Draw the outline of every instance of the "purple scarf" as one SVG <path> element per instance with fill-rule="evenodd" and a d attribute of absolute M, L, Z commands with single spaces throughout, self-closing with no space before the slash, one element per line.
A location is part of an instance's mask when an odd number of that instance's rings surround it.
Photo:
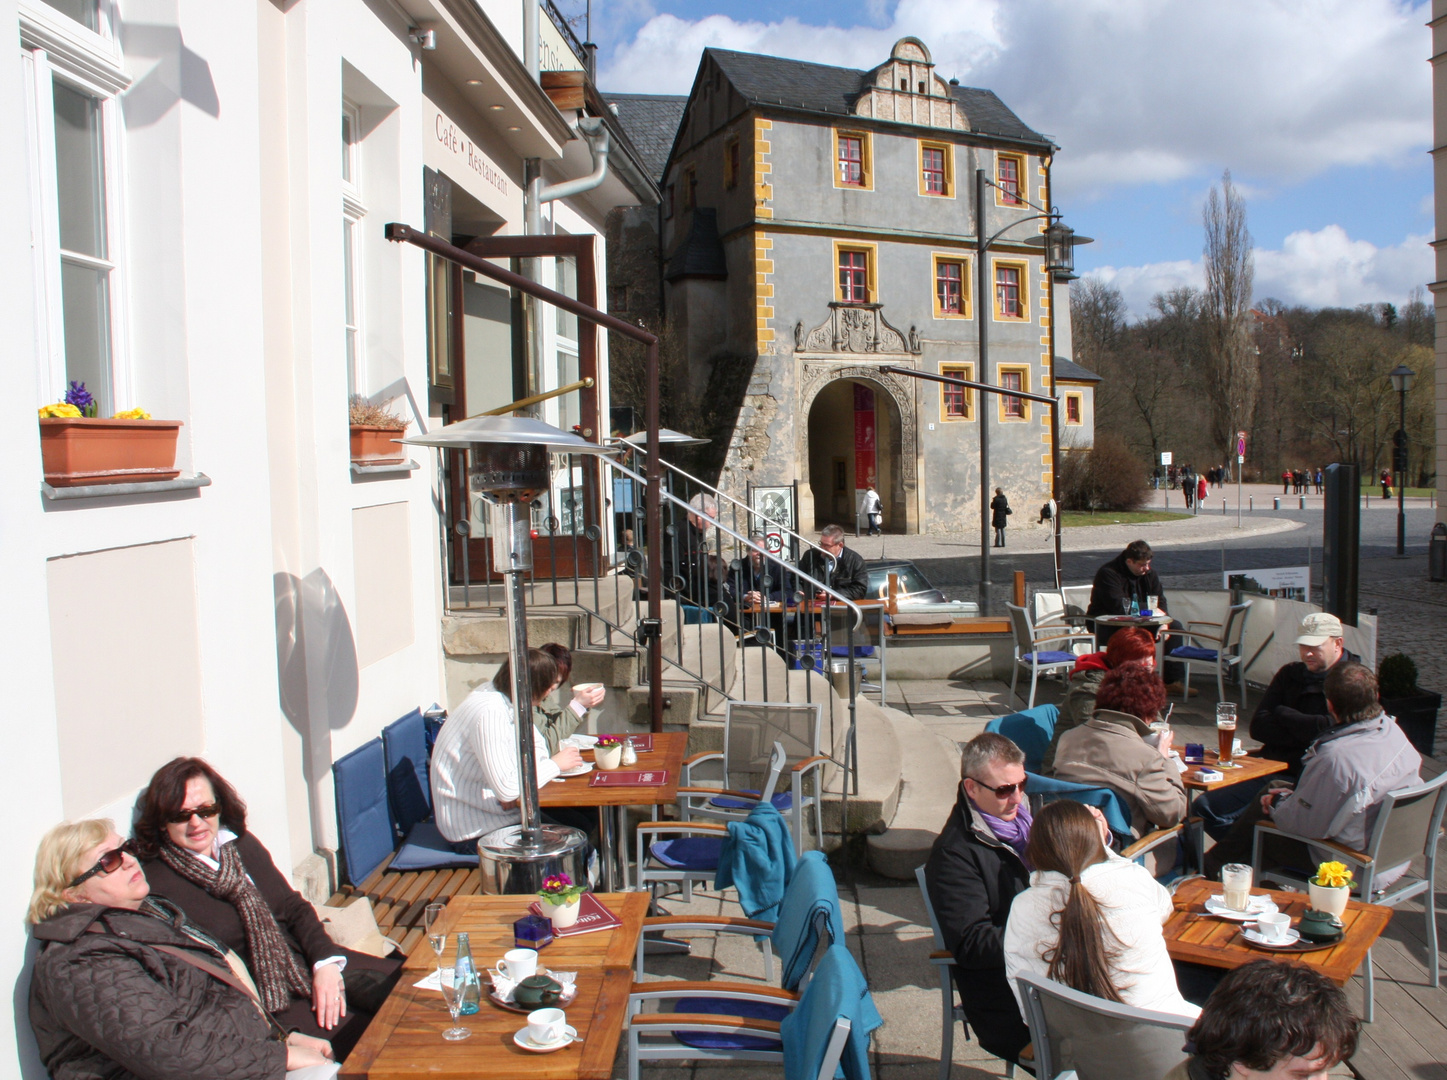
<path fill-rule="evenodd" d="M 1025 854 L 1031 828 L 1033 823 L 1028 802 L 1022 800 L 1013 819 L 1007 820 L 988 814 L 975 805 L 971 799 L 971 806 L 990 828 L 997 838 L 1010 846 L 1021 858 L 1027 869 L 1034 869 Z"/>

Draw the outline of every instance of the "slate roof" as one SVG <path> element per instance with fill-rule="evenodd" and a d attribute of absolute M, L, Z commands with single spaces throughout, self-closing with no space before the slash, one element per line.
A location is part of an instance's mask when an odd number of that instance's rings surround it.
<path fill-rule="evenodd" d="M 781 106 L 830 115 L 851 116 L 851 107 L 867 83 L 870 72 L 765 55 L 710 48 L 706 52 L 726 75 L 736 90 L 752 104 Z M 955 85 L 950 90 L 967 117 L 973 131 L 1049 145 L 1050 139 L 1025 125 L 999 98 L 993 91 Z"/>
<path fill-rule="evenodd" d="M 603 100 L 617 108 L 616 115 L 636 148 L 644 166 L 655 181 L 661 185 L 672 146 L 688 100 L 688 96 L 614 93 L 602 93 Z"/>
<path fill-rule="evenodd" d="M 1054 375 L 1057 380 L 1080 383 L 1081 382 L 1097 383 L 1103 381 L 1103 377 L 1084 368 L 1066 357 L 1056 356 L 1054 364 Z"/>
<path fill-rule="evenodd" d="M 697 277 L 719 279 L 727 277 L 727 264 L 717 227 L 717 212 L 715 208 L 697 207 L 692 211 L 692 223 L 687 235 L 668 260 L 665 279 L 671 281 L 684 277 Z"/>

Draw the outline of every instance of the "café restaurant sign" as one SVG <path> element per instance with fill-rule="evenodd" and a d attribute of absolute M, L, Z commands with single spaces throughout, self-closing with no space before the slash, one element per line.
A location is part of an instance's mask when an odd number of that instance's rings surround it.
<path fill-rule="evenodd" d="M 465 129 L 429 100 L 425 99 L 424 163 L 445 175 L 491 209 L 509 220 L 521 214 L 521 190 L 469 134 Z"/>

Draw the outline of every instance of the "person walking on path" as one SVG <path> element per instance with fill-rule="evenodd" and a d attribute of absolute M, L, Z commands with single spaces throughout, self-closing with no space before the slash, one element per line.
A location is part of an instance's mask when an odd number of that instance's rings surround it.
<path fill-rule="evenodd" d="M 874 487 L 870 485 L 866 490 L 861 503 L 861 513 L 866 517 L 868 524 L 868 536 L 881 535 L 882 501 Z"/>
<path fill-rule="evenodd" d="M 994 547 L 1005 548 L 1005 530 L 1007 526 L 1007 516 L 1013 513 L 1001 488 L 997 487 L 995 491 L 995 495 L 990 504 L 990 508 L 992 512 L 992 526 L 995 532 L 995 538 Z"/>
<path fill-rule="evenodd" d="M 1388 470 L 1383 469 L 1380 475 L 1380 479 L 1382 490 L 1382 496 L 1383 500 L 1387 500 L 1391 498 L 1391 487 L 1392 479 L 1391 474 Z"/>
<path fill-rule="evenodd" d="M 1204 475 L 1198 479 L 1197 496 L 1197 505 L 1199 509 L 1200 503 L 1204 501 L 1208 493 L 1208 485 Z"/>
<path fill-rule="evenodd" d="M 1191 510 L 1193 506 L 1195 498 L 1195 487 L 1194 478 L 1188 469 L 1181 475 L 1180 480 L 1181 487 L 1187 511 Z"/>
<path fill-rule="evenodd" d="M 1315 472 L 1314 482 L 1315 486 L 1315 494 L 1322 495 L 1323 485 L 1323 475 L 1322 470 L 1318 467 Z"/>
<path fill-rule="evenodd" d="M 1292 478 L 1291 471 L 1288 469 L 1283 471 L 1282 475 L 1283 485 L 1283 495 L 1288 494 Z"/>

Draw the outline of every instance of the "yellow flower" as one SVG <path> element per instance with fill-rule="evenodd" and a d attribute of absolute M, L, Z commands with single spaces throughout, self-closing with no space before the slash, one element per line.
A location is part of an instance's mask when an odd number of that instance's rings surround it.
<path fill-rule="evenodd" d="M 151 419 L 151 415 L 142 408 L 135 408 L 117 413 L 115 413 L 113 418 L 127 420 L 147 420 Z"/>
<path fill-rule="evenodd" d="M 1353 879 L 1353 874 L 1343 863 L 1334 861 L 1320 863 L 1314 883 L 1322 887 L 1341 887 L 1349 885 Z"/>
<path fill-rule="evenodd" d="M 40 418 L 81 418 L 82 414 L 78 407 L 68 403 L 60 402 L 41 407 L 38 411 Z"/>

